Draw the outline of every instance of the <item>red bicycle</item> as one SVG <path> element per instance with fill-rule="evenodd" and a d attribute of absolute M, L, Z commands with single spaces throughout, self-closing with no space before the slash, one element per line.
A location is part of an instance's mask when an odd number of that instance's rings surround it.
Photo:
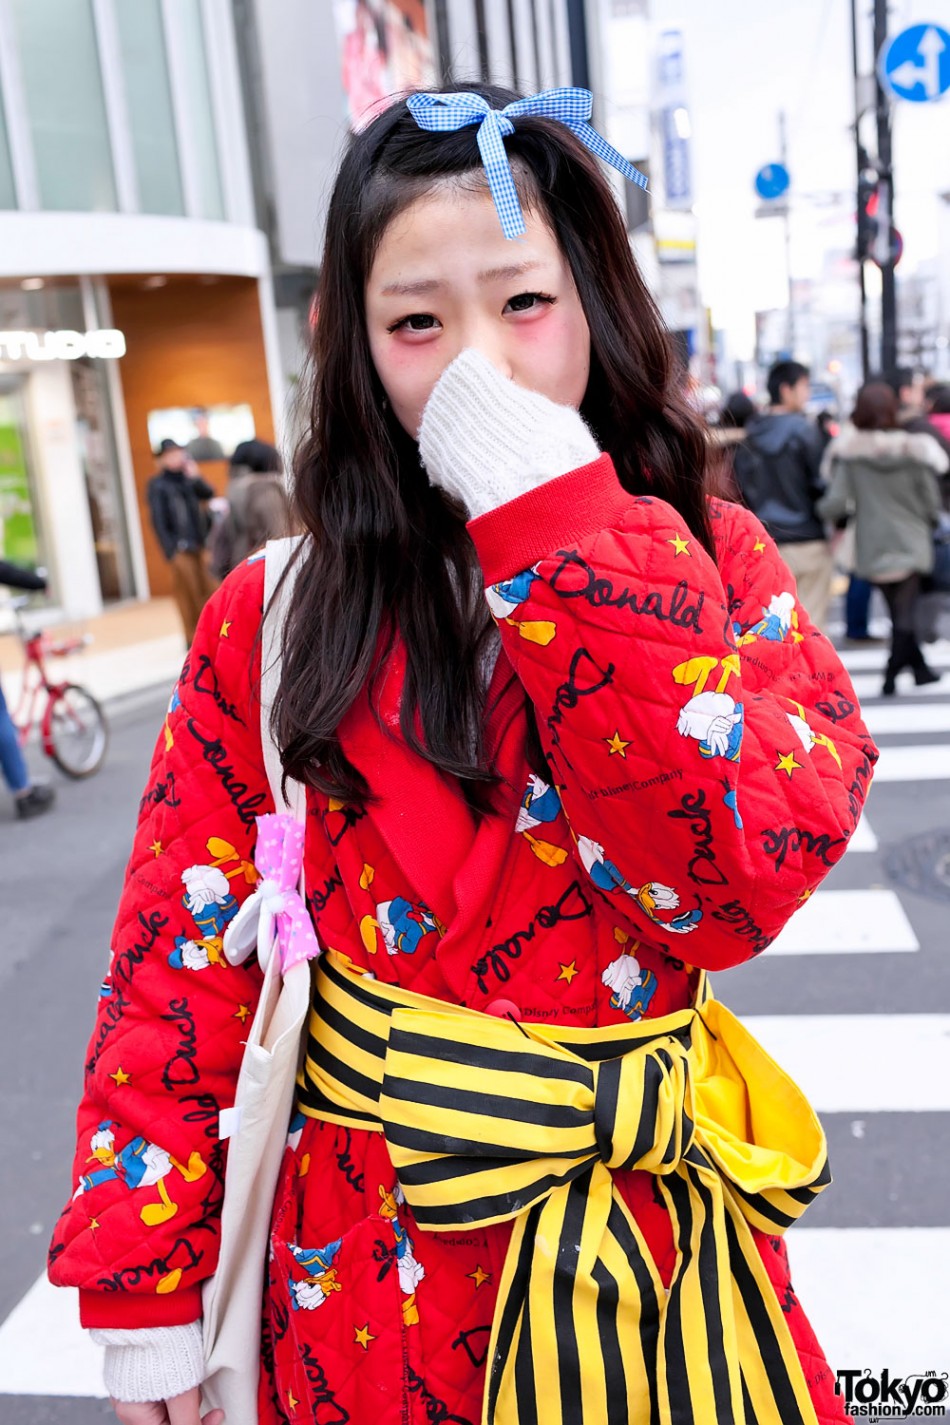
<path fill-rule="evenodd" d="M 92 641 L 90 634 L 57 640 L 42 632 L 30 633 L 23 623 L 21 611 L 31 602 L 29 596 L 21 596 L 5 601 L 14 613 L 17 634 L 24 648 L 25 660 L 20 700 L 11 715 L 23 746 L 34 729 L 38 730 L 44 751 L 67 776 L 77 779 L 89 776 L 99 768 L 104 758 L 108 742 L 108 722 L 101 706 L 88 690 L 74 683 L 50 681 L 45 659 L 75 652 Z"/>

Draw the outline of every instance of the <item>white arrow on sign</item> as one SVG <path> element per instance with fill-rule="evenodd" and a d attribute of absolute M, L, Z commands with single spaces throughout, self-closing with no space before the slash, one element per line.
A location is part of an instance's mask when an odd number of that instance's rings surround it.
<path fill-rule="evenodd" d="M 918 83 L 923 83 L 928 100 L 936 100 L 940 95 L 940 58 L 946 46 L 938 30 L 931 26 L 927 28 L 918 45 L 917 54 L 923 57 L 923 66 L 908 59 L 889 74 L 890 83 L 900 88 L 911 89 Z"/>

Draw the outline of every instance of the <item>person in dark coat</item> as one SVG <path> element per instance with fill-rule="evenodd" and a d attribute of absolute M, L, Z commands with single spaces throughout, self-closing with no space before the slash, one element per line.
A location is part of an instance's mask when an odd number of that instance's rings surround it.
<path fill-rule="evenodd" d="M 747 421 L 745 441 L 735 449 L 734 470 L 743 498 L 778 544 L 780 554 L 796 579 L 799 598 L 815 624 L 823 629 L 827 617 L 833 568 L 830 547 L 815 505 L 824 488 L 819 475 L 824 439 L 804 411 L 810 394 L 809 369 L 796 361 L 782 361 L 773 366 L 767 378 L 771 408 Z"/>
<path fill-rule="evenodd" d="M 174 440 L 166 439 L 161 442 L 158 455 L 159 469 L 149 482 L 147 489 L 148 503 L 154 531 L 171 570 L 173 593 L 179 608 L 187 642 L 190 647 L 201 611 L 216 586 L 208 568 L 205 547 L 208 528 L 203 503 L 214 497 L 215 491 L 199 474 L 189 472 L 188 452 Z"/>
<path fill-rule="evenodd" d="M 18 731 L 13 722 L 0 687 L 0 770 L 12 794 L 18 818 L 29 819 L 43 814 L 51 809 L 55 800 L 53 787 L 32 781 L 22 750 Z M 0 585 L 31 591 L 45 591 L 48 583 L 43 575 L 0 559 Z"/>

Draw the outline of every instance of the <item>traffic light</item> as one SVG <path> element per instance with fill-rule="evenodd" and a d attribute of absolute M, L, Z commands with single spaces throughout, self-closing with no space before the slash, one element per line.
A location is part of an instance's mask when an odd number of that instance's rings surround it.
<path fill-rule="evenodd" d="M 877 216 L 879 207 L 878 178 L 876 173 L 872 170 L 863 172 L 859 175 L 857 194 L 857 224 L 856 257 L 859 262 L 871 257 L 878 231 L 878 221 Z"/>

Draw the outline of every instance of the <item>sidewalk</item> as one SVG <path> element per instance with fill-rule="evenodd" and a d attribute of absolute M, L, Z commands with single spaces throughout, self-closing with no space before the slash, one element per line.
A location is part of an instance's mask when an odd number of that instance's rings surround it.
<path fill-rule="evenodd" d="M 53 638 L 89 634 L 93 640 L 87 647 L 67 657 L 49 660 L 51 678 L 80 683 L 102 702 L 156 687 L 171 689 L 179 673 L 186 649 L 177 608 L 172 598 L 162 598 L 144 602 L 130 602 L 91 619 L 48 627 Z M 23 651 L 15 635 L 1 635 L 0 640 L 0 671 L 8 706 L 15 708 L 22 682 Z M 39 620 L 26 613 L 28 628 L 37 627 Z"/>

